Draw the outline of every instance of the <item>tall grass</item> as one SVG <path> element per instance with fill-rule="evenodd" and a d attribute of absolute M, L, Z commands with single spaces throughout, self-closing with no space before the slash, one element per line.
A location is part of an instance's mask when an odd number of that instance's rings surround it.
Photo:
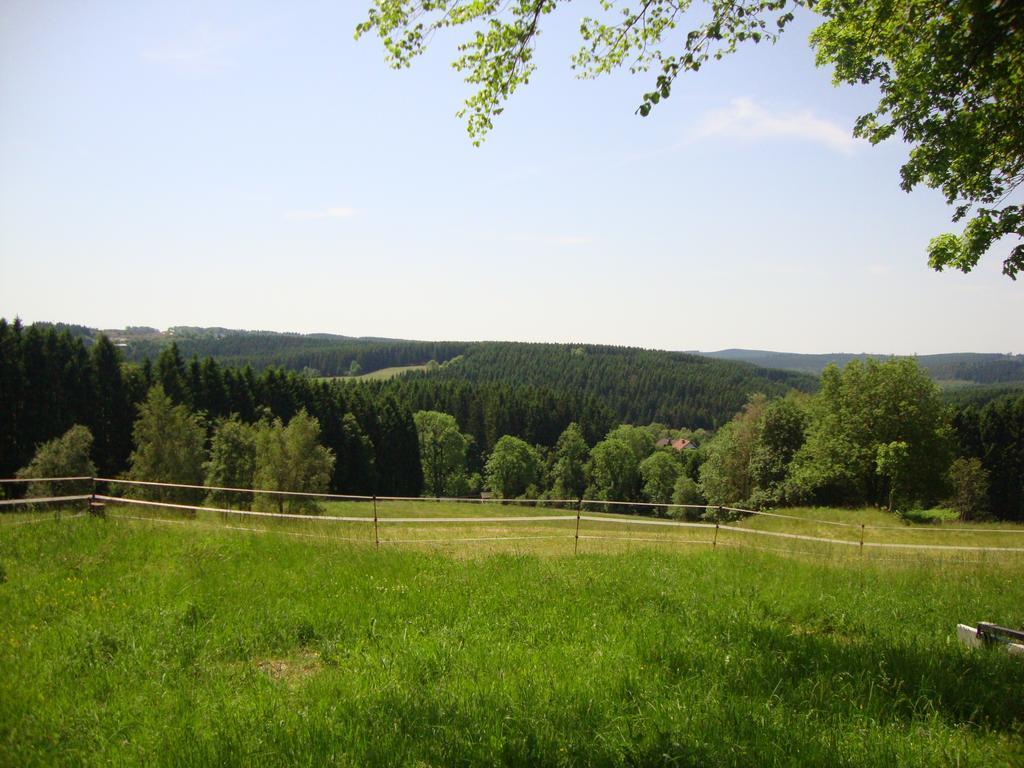
<path fill-rule="evenodd" d="M 1016 627 L 1024 622 L 1024 588 L 1018 567 L 946 568 L 928 561 L 914 568 L 808 562 L 748 551 L 652 549 L 574 557 L 519 554 L 454 559 L 441 553 L 177 526 L 85 519 L 17 527 L 0 533 L 0 754 L 1 765 L 708 765 L 1024 765 L 1024 663 L 1003 653 L 964 650 L 954 640 L 956 621 L 991 620 Z"/>

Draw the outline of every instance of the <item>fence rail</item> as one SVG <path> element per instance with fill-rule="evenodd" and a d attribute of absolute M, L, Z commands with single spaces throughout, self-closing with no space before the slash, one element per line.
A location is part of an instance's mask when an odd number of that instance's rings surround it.
<path fill-rule="evenodd" d="M 1024 528 L 950 528 L 860 524 L 724 506 L 662 504 L 581 499 L 573 500 L 451 498 L 353 495 L 221 487 L 90 477 L 0 479 L 0 483 L 61 482 L 92 482 L 93 493 L 33 498 L 0 500 L 2 509 L 27 508 L 30 513 L 41 507 L 88 501 L 90 511 L 106 513 L 104 508 L 130 507 L 191 513 L 193 517 L 200 512 L 253 520 L 284 520 L 373 526 L 373 538 L 328 536 L 332 539 L 387 544 L 573 539 L 576 552 L 580 541 L 597 540 L 740 546 L 765 549 L 738 541 L 760 537 L 858 548 L 862 554 L 865 549 L 1024 554 L 1024 546 L 993 546 L 865 540 L 871 531 L 897 531 L 919 533 L 1011 534 L 1024 535 Z M 327 515 L 261 511 L 127 497 L 95 492 L 97 484 L 139 489 L 158 489 L 243 494 L 248 498 L 261 495 L 283 498 L 368 502 L 372 505 L 372 515 Z M 583 509 L 598 505 L 608 508 L 619 507 L 668 510 L 703 510 L 719 517 L 724 514 L 792 520 L 805 524 L 843 527 L 860 533 L 856 540 L 748 527 L 721 521 L 693 521 L 660 519 L 619 513 L 600 516 Z M 554 507 L 556 513 L 571 505 L 574 514 L 475 515 L 453 516 L 380 516 L 377 503 L 427 503 L 435 501 L 478 505 L 482 502 Z M 453 536 L 425 538 L 380 538 L 380 526 L 518 525 L 555 522 L 575 523 L 575 531 L 556 534 Z M 642 535 L 643 529 L 669 531 L 673 529 L 713 531 L 713 538 L 700 538 Z M 177 520 L 117 513 L 110 516 L 124 519 L 202 525 L 194 520 Z M 273 529 L 221 524 L 219 528 L 265 533 Z M 55 516 L 0 523 L 0 527 L 60 518 L 58 506 Z M 611 525 L 634 527 L 635 533 L 616 534 L 600 527 Z M 728 532 L 733 541 L 718 541 L 722 532 Z M 319 539 L 325 536 L 301 534 Z"/>

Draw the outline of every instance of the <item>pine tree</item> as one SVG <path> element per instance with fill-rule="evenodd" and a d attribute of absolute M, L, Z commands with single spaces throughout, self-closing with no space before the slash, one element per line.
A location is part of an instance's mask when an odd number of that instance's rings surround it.
<path fill-rule="evenodd" d="M 94 384 L 94 406 L 91 424 L 95 442 L 93 450 L 99 472 L 108 477 L 118 473 L 124 467 L 131 452 L 132 428 L 128 397 L 121 369 L 121 358 L 117 349 L 106 336 L 101 334 L 91 350 L 91 362 Z"/>

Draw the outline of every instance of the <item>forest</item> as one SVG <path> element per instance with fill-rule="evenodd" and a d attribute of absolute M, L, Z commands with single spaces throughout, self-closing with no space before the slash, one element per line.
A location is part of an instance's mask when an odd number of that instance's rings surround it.
<path fill-rule="evenodd" d="M 721 424 L 738 408 L 746 394 L 739 385 L 729 398 L 707 390 L 696 393 L 695 399 L 712 406 L 709 413 L 693 413 L 657 414 L 650 405 L 636 413 L 622 413 L 639 399 L 657 403 L 681 400 L 677 393 L 700 386 L 697 357 L 748 365 L 715 369 L 719 382 L 729 378 L 749 385 L 754 378 L 768 377 L 768 383 L 754 383 L 753 390 L 768 392 L 781 371 L 807 374 L 803 382 L 791 377 L 787 385 L 799 389 L 813 388 L 826 365 L 835 364 L 841 368 L 853 360 L 892 359 L 893 355 L 836 353 L 808 354 L 741 349 L 685 353 L 593 345 L 553 345 L 492 342 L 428 342 L 319 333 L 305 334 L 209 327 L 175 326 L 163 331 L 143 326 L 105 331 L 74 324 L 35 323 L 82 339 L 87 347 L 105 334 L 116 343 L 128 363 L 154 359 L 173 342 L 183 357 L 213 357 L 219 364 L 234 367 L 251 366 L 258 372 L 274 366 L 311 376 L 336 377 L 367 374 L 384 369 L 463 363 L 463 357 L 470 358 L 463 371 L 447 371 L 447 378 L 521 382 L 516 368 L 509 372 L 509 359 L 519 358 L 528 370 L 542 356 L 558 364 L 544 373 L 545 385 L 557 388 L 574 387 L 582 380 L 587 382 L 618 363 L 614 358 L 628 357 L 633 374 L 642 368 L 639 392 L 614 393 L 610 396 L 624 404 L 619 417 L 632 421 L 658 420 L 700 423 L 702 419 Z M 1024 393 L 1024 356 L 993 353 L 946 353 L 913 356 L 943 389 L 943 397 L 953 405 L 981 405 L 1004 395 Z M 575 372 L 562 371 L 571 352 L 577 359 L 569 361 Z M 619 387 L 622 378 L 614 378 L 610 386 Z M 657 369 L 660 382 L 651 381 Z M 625 386 L 637 387 L 628 379 Z"/>
<path fill-rule="evenodd" d="M 1011 355 L 991 353 L 952 353 L 917 355 L 916 359 L 921 367 L 928 371 L 935 380 L 946 382 L 958 382 L 982 385 L 1024 383 L 1024 355 Z M 747 362 L 761 366 L 808 373 L 818 376 L 829 363 L 842 367 L 853 360 L 865 361 L 869 356 L 884 360 L 893 356 L 858 354 L 804 354 L 742 349 L 729 349 L 704 354 L 718 359 Z"/>
<path fill-rule="evenodd" d="M 66 329 L 0 321 L 0 475 L 35 469 L 85 443 L 96 473 L 180 482 L 384 495 L 461 495 L 491 492 L 494 496 L 775 507 L 791 504 L 874 505 L 905 511 L 947 504 L 961 516 L 1024 520 L 1024 396 L 1003 396 L 981 406 L 950 407 L 926 372 L 913 359 L 851 361 L 844 369 L 828 366 L 814 388 L 805 377 L 679 355 L 621 348 L 526 344 L 479 345 L 455 363 L 385 381 L 324 380 L 273 367 L 262 370 L 222 365 L 212 357 L 184 359 L 175 343 L 140 364 L 129 363 L 104 335 L 88 346 Z M 303 469 L 297 456 L 320 456 L 315 467 Z M 684 451 L 669 444 L 680 437 L 690 441 Z"/>
<path fill-rule="evenodd" d="M 621 347 L 582 345 L 490 343 L 476 345 L 453 364 L 417 375 L 429 381 L 466 381 L 477 384 L 501 383 L 542 387 L 594 396 L 606 404 L 620 422 L 636 424 L 654 422 L 708 429 L 722 425 L 741 407 L 749 393 L 757 391 L 769 395 L 781 395 L 791 389 L 809 392 L 817 387 L 815 379 L 806 375 L 717 360 L 690 354 Z M 398 388 L 418 377 L 413 374 L 395 383 Z"/>

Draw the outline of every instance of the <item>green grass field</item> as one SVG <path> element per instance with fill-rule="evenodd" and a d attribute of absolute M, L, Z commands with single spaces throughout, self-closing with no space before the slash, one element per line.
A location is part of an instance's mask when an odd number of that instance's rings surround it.
<path fill-rule="evenodd" d="M 590 525 L 610 538 L 581 540 L 581 555 L 572 556 L 573 523 L 381 524 L 382 548 L 372 546 L 372 524 L 222 518 L 209 512 L 190 520 L 167 512 L 160 523 L 115 517 L 153 515 L 150 510 L 110 505 L 107 520 L 83 518 L 0 528 L 0 765 L 689 765 L 698 766 L 819 765 L 1024 765 L 1024 661 L 999 652 L 963 650 L 953 635 L 957 621 L 1024 625 L 1023 560 L 985 553 L 953 562 L 911 551 L 902 559 L 800 557 L 729 547 L 723 533 L 718 545 L 614 540 L 612 534 L 636 532 L 612 518 Z M 381 517 L 453 513 L 448 504 L 423 501 L 381 505 Z M 456 542 L 485 531 L 526 536 L 537 530 L 559 538 Z M 541 513 L 502 505 L 453 505 L 462 514 Z M 763 518 L 742 523 L 792 531 L 817 524 Z M 327 514 L 351 514 L 368 506 L 343 502 L 324 505 Z M 876 512 L 804 510 L 807 517 L 835 514 L 892 517 Z M 1020 537 L 992 532 L 970 536 L 1009 545 Z M 678 536 L 705 537 L 706 529 L 678 529 Z M 884 535 L 926 535 L 910 526 Z"/>
<path fill-rule="evenodd" d="M 674 549 L 717 547 L 773 551 L 816 558 L 910 562 L 943 560 L 973 564 L 1012 561 L 1024 568 L 1024 526 L 1007 523 L 974 523 L 912 524 L 879 509 L 798 508 L 781 510 L 786 517 L 752 516 L 722 526 L 717 536 L 713 527 L 679 527 L 665 524 L 667 519 L 587 510 L 579 531 L 579 553 L 614 552 L 649 547 Z M 461 557 L 495 553 L 570 554 L 577 552 L 575 507 L 557 508 L 512 503 L 420 500 L 377 501 L 378 535 L 383 547 L 421 548 Z M 320 516 L 284 521 L 257 516 L 238 515 L 223 519 L 220 514 L 200 512 L 194 523 L 246 530 L 271 531 L 298 538 L 321 538 L 341 542 L 374 544 L 373 505 L 368 501 L 329 501 L 320 503 Z M 183 517 L 177 512 L 112 503 L 109 513 L 179 526 Z M 1017 553 L 944 550 L 949 547 L 1018 548 Z M 336 522 L 325 517 L 359 517 L 361 522 Z M 832 543 L 811 541 L 793 536 L 832 539 Z M 466 521 L 434 523 L 436 518 L 458 518 Z M 860 550 L 861 524 L 866 547 Z M 472 520 L 480 517 L 494 519 L 491 523 Z M 542 518 L 519 521 L 515 517 Z M 654 524 L 636 524 L 643 519 Z M 940 549 L 919 549 L 937 545 Z"/>

